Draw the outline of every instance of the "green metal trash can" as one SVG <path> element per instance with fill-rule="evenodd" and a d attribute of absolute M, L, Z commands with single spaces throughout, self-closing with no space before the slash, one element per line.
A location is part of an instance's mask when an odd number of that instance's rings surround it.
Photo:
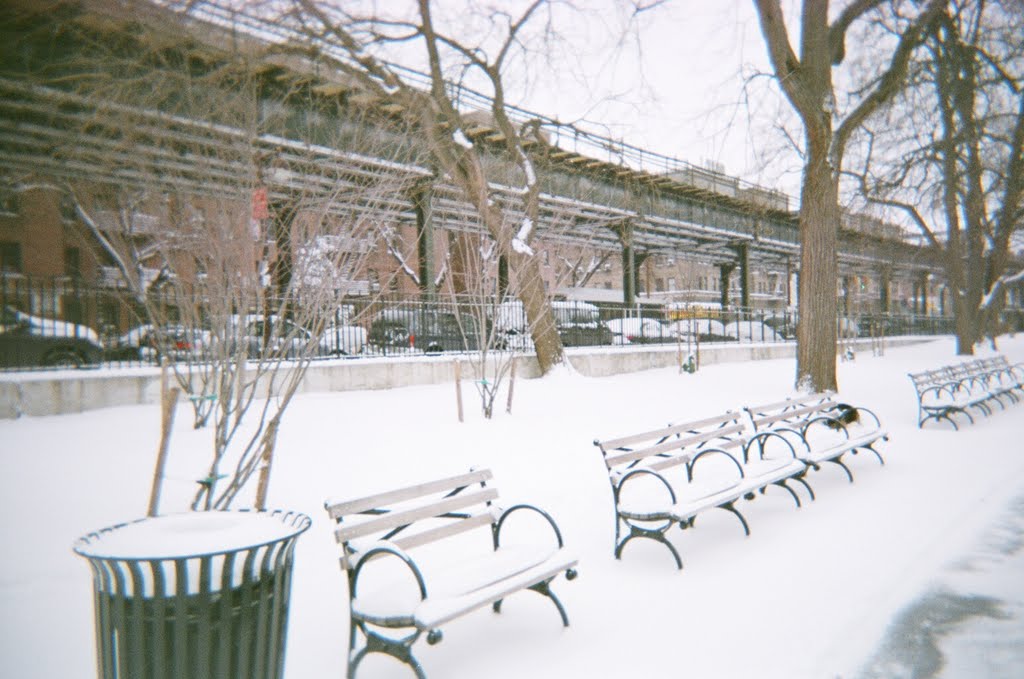
<path fill-rule="evenodd" d="M 98 675 L 101 679 L 282 679 L 294 544 L 299 535 L 311 526 L 310 517 L 292 511 L 229 511 L 194 512 L 143 519 L 106 528 L 78 539 L 73 550 L 88 560 L 93 573 Z"/>

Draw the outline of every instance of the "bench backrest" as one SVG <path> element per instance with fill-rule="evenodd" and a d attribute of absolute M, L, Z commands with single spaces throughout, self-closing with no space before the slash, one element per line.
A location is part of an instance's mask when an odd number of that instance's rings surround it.
<path fill-rule="evenodd" d="M 343 545 L 342 569 L 349 570 L 354 564 L 353 556 L 360 551 L 359 545 L 370 544 L 375 540 L 385 540 L 406 551 L 451 536 L 485 526 L 492 526 L 496 520 L 491 504 L 498 496 L 497 490 L 485 485 L 492 477 L 491 470 L 484 469 L 341 502 L 325 502 L 325 509 L 338 525 L 335 534 L 337 541 Z"/>
<path fill-rule="evenodd" d="M 721 415 L 664 427 L 623 437 L 601 441 L 595 440 L 594 445 L 601 449 L 608 472 L 627 470 L 642 464 L 646 468 L 658 471 L 687 462 L 703 448 L 711 447 L 728 449 L 743 445 L 743 433 L 746 428 L 738 412 L 729 411 Z"/>
<path fill-rule="evenodd" d="M 755 433 L 769 428 L 796 424 L 812 418 L 821 413 L 835 409 L 839 403 L 834 400 L 835 393 L 831 392 L 821 392 L 815 394 L 791 397 L 782 401 L 755 406 L 744 407 Z"/>
<path fill-rule="evenodd" d="M 910 373 L 908 373 L 918 391 L 926 390 L 937 386 L 942 387 L 956 382 L 956 380 L 952 380 L 947 371 L 943 368 L 939 368 Z"/>

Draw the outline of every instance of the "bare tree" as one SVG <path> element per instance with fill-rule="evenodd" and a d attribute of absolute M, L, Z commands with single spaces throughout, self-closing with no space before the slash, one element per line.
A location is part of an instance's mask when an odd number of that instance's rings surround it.
<path fill-rule="evenodd" d="M 471 206 L 485 231 L 496 244 L 497 255 L 507 261 L 511 272 L 518 278 L 517 292 L 528 314 L 541 371 L 546 372 L 563 361 L 563 352 L 535 254 L 530 245 L 537 232 L 540 190 L 538 173 L 528 148 L 540 142 L 538 120 L 515 124 L 507 111 L 503 75 L 510 60 L 520 52 L 524 27 L 537 18 L 548 3 L 536 0 L 516 18 L 495 10 L 490 16 L 492 27 L 503 34 L 492 54 L 481 46 L 440 32 L 435 25 L 431 5 L 425 0 L 419 2 L 414 16 L 391 20 L 382 14 L 359 15 L 306 0 L 295 0 L 292 11 L 279 22 L 294 27 L 296 34 L 306 36 L 315 49 L 331 50 L 340 56 L 330 65 L 358 80 L 370 95 L 401 110 L 425 141 L 442 179 L 452 182 Z M 491 149 L 467 133 L 466 111 L 459 106 L 460 87 L 449 80 L 452 74 L 466 75 L 469 71 L 482 76 L 490 90 L 490 115 L 500 133 L 499 152 L 518 168 L 520 187 L 497 194 L 489 177 Z M 430 78 L 425 90 L 410 82 L 402 71 L 370 54 L 370 49 L 413 43 L 420 45 Z"/>
<path fill-rule="evenodd" d="M 1012 260 L 1013 237 L 1024 229 L 1024 78 L 1024 18 L 999 4 L 969 0 L 951 3 L 912 69 L 912 85 L 896 100 L 865 138 L 863 171 L 849 173 L 858 179 L 861 194 L 871 203 L 897 209 L 905 214 L 927 244 L 941 255 L 956 323 L 958 353 L 970 355 L 982 334 L 997 335 L 1004 288 L 1022 277 L 1020 266 Z"/>
<path fill-rule="evenodd" d="M 852 102 L 847 106 L 836 98 L 833 68 L 842 65 L 846 55 L 847 33 L 854 22 L 883 5 L 883 0 L 854 0 L 829 22 L 829 0 L 804 0 L 801 5 L 799 53 L 795 50 L 778 0 L 754 0 L 767 50 L 779 87 L 799 116 L 803 129 L 804 166 L 799 224 L 801 246 L 798 300 L 800 319 L 797 332 L 797 388 L 819 390 L 836 389 L 837 250 L 839 223 L 839 181 L 844 153 L 850 137 L 879 106 L 894 96 L 902 85 L 912 53 L 932 29 L 945 4 L 945 0 L 930 0 L 914 18 L 904 23 L 886 67 L 850 88 Z"/>
<path fill-rule="evenodd" d="M 424 171 L 388 159 L 405 151 L 373 127 L 350 119 L 359 112 L 317 89 L 314 68 L 296 59 L 282 72 L 272 45 L 226 39 L 224 32 L 183 33 L 180 22 L 169 28 L 162 14 L 135 22 L 106 25 L 77 21 L 73 12 L 56 26 L 31 10 L 15 18 L 23 25 L 19 70 L 5 70 L 5 88 L 16 93 L 26 114 L 22 124 L 35 132 L 19 154 L 5 158 L 12 182 L 21 189 L 47 187 L 59 192 L 73 205 L 82 234 L 118 272 L 131 301 L 158 332 L 173 323 L 202 338 L 196 352 L 173 364 L 177 380 L 193 404 L 196 426 L 211 424 L 211 454 L 194 499 L 193 508 L 226 508 L 246 490 L 257 508 L 265 505 L 279 428 L 312 359 L 320 353 L 322 331 L 348 294 L 381 221 L 400 218 L 392 197 L 423 179 Z M 354 147 L 373 150 L 372 157 L 334 149 Z"/>

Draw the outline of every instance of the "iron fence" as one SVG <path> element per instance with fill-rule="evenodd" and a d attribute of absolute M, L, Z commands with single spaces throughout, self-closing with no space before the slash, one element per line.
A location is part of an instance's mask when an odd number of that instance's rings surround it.
<path fill-rule="evenodd" d="M 6 277 L 0 288 L 0 371 L 64 367 L 123 367 L 156 365 L 164 358 L 179 362 L 209 360 L 203 352 L 211 333 L 201 301 L 191 300 L 187 305 L 195 323 L 184 322 L 180 298 L 154 289 L 144 305 L 122 289 L 87 284 L 81 280 Z M 246 309 L 241 317 L 253 319 L 247 346 L 251 353 L 267 340 L 267 322 L 292 327 L 292 341 L 316 360 L 344 357 L 426 355 L 456 352 L 501 351 L 533 352 L 533 343 L 525 312 L 518 300 L 476 300 L 447 298 L 430 301 L 371 296 L 346 298 L 317 316 L 315 329 L 273 317 L 268 321 Z M 691 350 L 701 343 L 773 343 L 794 341 L 798 320 L 794 312 L 758 309 L 655 308 L 556 300 L 552 304 L 558 333 L 566 347 L 591 346 L 682 345 Z M 904 335 L 941 335 L 955 332 L 952 317 L 906 314 L 872 314 L 840 318 L 837 327 L 839 339 Z M 146 310 L 158 310 L 161 322 L 155 323 Z M 290 308 L 300 309 L 301 299 Z"/>

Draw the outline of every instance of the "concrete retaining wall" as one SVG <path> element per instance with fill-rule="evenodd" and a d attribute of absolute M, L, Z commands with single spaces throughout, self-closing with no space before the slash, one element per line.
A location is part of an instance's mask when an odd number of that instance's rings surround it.
<path fill-rule="evenodd" d="M 160 394 L 160 376 L 157 368 L 131 368 L 122 370 L 74 371 L 11 374 L 0 376 L 0 419 L 73 413 L 115 406 L 158 403 Z M 467 359 L 446 356 L 420 357 L 402 358 L 364 358 L 313 363 L 308 369 L 299 391 L 320 393 L 337 391 L 383 389 L 406 386 L 453 382 L 456 360 L 460 360 L 463 379 L 471 379 L 473 372 Z M 582 375 L 597 377 L 679 365 L 680 354 L 675 346 L 629 348 L 569 349 L 567 354 L 574 369 Z M 728 362 L 795 357 L 795 343 L 779 344 L 718 344 L 701 346 L 700 365 Z M 517 377 L 527 379 L 537 378 L 540 374 L 535 358 L 530 356 L 517 359 Z M 929 341 L 929 337 L 908 337 L 887 340 L 887 346 L 892 347 Z M 870 340 L 854 341 L 856 351 L 870 351 Z"/>

